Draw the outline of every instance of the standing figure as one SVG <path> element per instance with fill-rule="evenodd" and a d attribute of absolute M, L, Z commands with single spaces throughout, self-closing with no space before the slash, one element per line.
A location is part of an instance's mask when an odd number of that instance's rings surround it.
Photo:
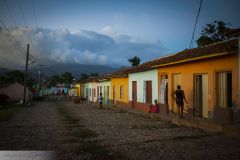
<path fill-rule="evenodd" d="M 186 100 L 184 91 L 182 89 L 181 91 L 181 86 L 179 85 L 178 84 L 177 88 L 171 96 L 175 99 L 178 110 L 179 119 L 180 118 L 182 118 L 183 114 L 184 102 L 185 100 L 186 104 L 188 104 L 187 100 Z M 173 96 L 176 95 L 176 97 Z"/>
<path fill-rule="evenodd" d="M 102 103 L 103 99 L 102 94 L 101 92 L 100 95 L 98 98 L 99 108 L 102 109 Z"/>

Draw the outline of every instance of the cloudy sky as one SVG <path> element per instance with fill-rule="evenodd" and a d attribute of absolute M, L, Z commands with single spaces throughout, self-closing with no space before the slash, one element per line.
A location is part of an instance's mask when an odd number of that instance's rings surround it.
<path fill-rule="evenodd" d="M 43 64 L 50 64 L 59 62 L 68 63 L 93 64 L 116 66 L 116 67 L 129 65 L 127 59 L 137 55 L 144 62 L 161 56 L 183 50 L 189 47 L 194 24 L 196 18 L 200 0 L 98 0 L 6 0 L 0 0 L 0 18 L 7 27 L 11 33 L 25 49 L 28 42 L 30 45 L 30 53 L 35 57 Z M 240 0 L 203 0 L 202 8 L 196 30 L 195 40 L 197 39 L 203 26 L 216 20 L 221 20 L 232 24 L 232 28 L 240 27 L 239 12 Z M 17 44 L 12 41 L 2 31 L 0 34 L 0 62 L 1 66 L 12 63 L 17 64 L 24 64 L 24 54 Z"/>

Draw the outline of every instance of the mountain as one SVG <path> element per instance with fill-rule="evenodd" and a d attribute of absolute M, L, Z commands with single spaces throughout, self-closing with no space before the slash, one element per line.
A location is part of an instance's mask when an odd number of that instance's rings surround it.
<path fill-rule="evenodd" d="M 3 76 L 5 73 L 10 71 L 10 69 L 2 68 L 0 68 L 0 76 Z"/>
<path fill-rule="evenodd" d="M 92 65 L 74 64 L 56 64 L 49 66 L 50 67 L 44 66 L 42 68 L 42 73 L 46 75 L 47 76 L 51 76 L 57 74 L 62 74 L 66 72 L 70 72 L 76 77 L 80 77 L 81 73 L 89 74 L 91 73 L 95 73 L 104 74 L 112 72 L 118 70 L 119 68 L 110 67 L 110 66 Z"/>

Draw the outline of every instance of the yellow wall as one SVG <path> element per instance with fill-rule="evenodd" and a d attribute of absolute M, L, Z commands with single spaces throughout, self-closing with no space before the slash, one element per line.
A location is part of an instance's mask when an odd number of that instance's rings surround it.
<path fill-rule="evenodd" d="M 190 103 L 189 106 L 192 107 L 194 102 L 194 94 L 194 89 L 193 91 L 194 85 L 194 74 L 201 73 L 206 73 L 208 76 L 208 111 L 212 112 L 213 111 L 213 107 L 216 106 L 215 76 L 217 71 L 222 70 L 231 71 L 232 73 L 232 96 L 233 106 L 235 106 L 239 108 L 238 91 L 238 61 L 237 54 L 233 54 L 231 55 L 227 55 L 219 57 L 212 58 L 200 60 L 192 62 L 185 63 L 172 65 L 170 66 L 159 67 L 158 71 L 159 81 L 158 83 L 160 84 L 161 75 L 167 73 L 168 77 L 168 99 L 169 109 L 172 110 L 173 103 L 174 103 L 171 97 L 171 93 L 173 92 L 172 84 L 173 74 L 178 73 L 182 74 L 181 79 L 181 86 L 185 93 L 187 101 Z"/>
<path fill-rule="evenodd" d="M 112 78 L 111 81 L 111 88 L 110 86 L 111 90 L 111 100 L 113 100 L 113 86 L 115 86 L 115 101 L 126 102 L 124 103 L 129 103 L 128 96 L 128 77 L 123 77 L 125 78 Z M 120 98 L 120 88 L 121 84 L 124 88 L 123 89 L 123 96 L 121 100 Z"/>
<path fill-rule="evenodd" d="M 77 84 L 75 85 L 76 89 L 76 96 L 80 97 L 80 84 Z"/>

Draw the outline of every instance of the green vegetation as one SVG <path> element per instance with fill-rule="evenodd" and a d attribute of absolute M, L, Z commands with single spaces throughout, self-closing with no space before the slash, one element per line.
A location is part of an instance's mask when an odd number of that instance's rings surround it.
<path fill-rule="evenodd" d="M 215 21 L 212 23 L 208 24 L 202 28 L 201 36 L 196 41 L 198 46 L 200 47 L 214 43 L 218 42 L 223 41 L 229 38 L 229 37 L 226 36 L 226 32 L 230 30 L 230 28 L 228 26 L 231 24 L 226 24 L 225 22 L 221 21 Z"/>
<path fill-rule="evenodd" d="M 128 59 L 128 60 L 131 64 L 133 66 L 138 66 L 139 65 L 141 61 L 139 57 L 134 56 L 133 58 Z"/>
<path fill-rule="evenodd" d="M 23 105 L 15 104 L 3 104 L 2 106 L 1 104 L 0 111 L 0 121 L 5 121 L 9 120 L 12 116 L 24 108 Z"/>
<path fill-rule="evenodd" d="M 71 139 L 72 143 L 78 143 L 77 153 L 80 154 L 89 154 L 90 156 L 89 160 L 90 159 L 95 160 L 95 159 L 102 160 L 106 160 L 123 159 L 127 159 L 121 155 L 117 153 L 111 154 L 108 148 L 99 144 L 99 141 L 92 139 L 95 138 L 99 135 L 97 133 L 92 130 L 89 129 L 82 125 L 79 125 L 79 123 L 81 119 L 79 118 L 74 117 L 68 110 L 66 107 L 61 104 L 58 104 L 59 107 L 57 109 L 59 114 L 60 113 L 63 117 L 64 121 L 68 124 L 68 129 L 72 134 L 74 137 L 74 141 L 72 140 Z"/>

